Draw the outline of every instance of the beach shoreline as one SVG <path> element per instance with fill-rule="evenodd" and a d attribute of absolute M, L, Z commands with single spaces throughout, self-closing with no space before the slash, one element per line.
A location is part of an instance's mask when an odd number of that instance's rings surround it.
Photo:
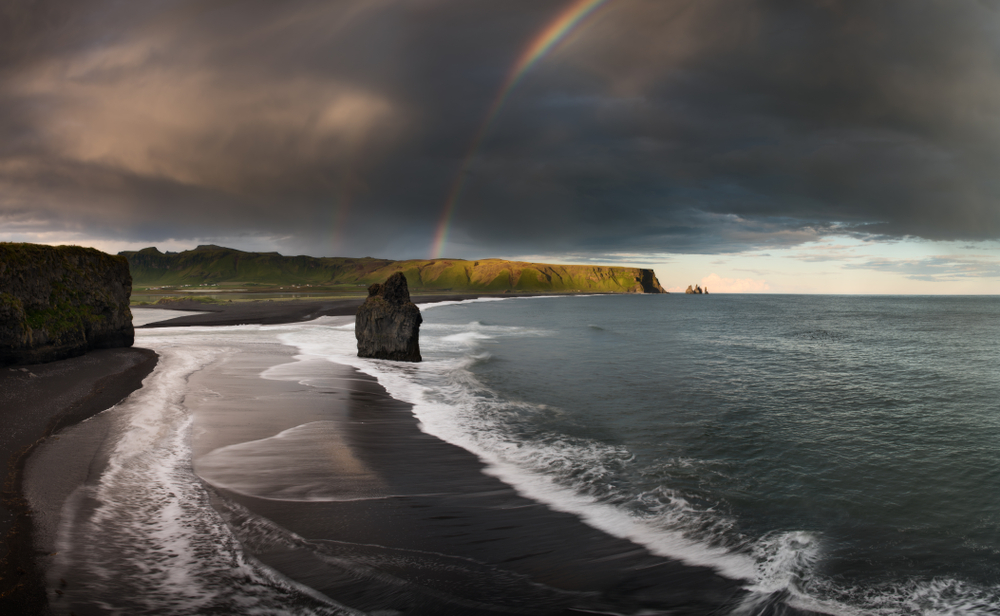
<path fill-rule="evenodd" d="M 253 512 L 291 534 L 288 541 L 260 540 L 249 534 L 240 538 L 257 559 L 288 578 L 304 584 L 337 601 L 362 610 L 397 610 L 409 614 L 502 614 L 637 613 L 644 609 L 673 609 L 695 614 L 735 608 L 746 595 L 742 582 L 722 577 L 712 570 L 653 555 L 643 547 L 588 526 L 575 515 L 555 510 L 519 494 L 513 487 L 484 472 L 486 465 L 476 455 L 422 431 L 409 403 L 393 398 L 375 378 L 346 365 L 329 363 L 331 376 L 315 392 L 333 400 L 327 420 L 336 424 L 329 432 L 345 450 L 332 469 L 333 490 L 344 498 L 291 501 L 215 486 L 222 497 L 215 504 L 234 527 L 247 526 L 242 510 Z M 195 377 L 212 383 L 217 392 L 220 380 L 208 371 Z M 217 397 L 207 402 L 210 408 L 228 404 Z M 199 474 L 212 483 L 212 475 L 203 468 Z M 255 398 L 275 385 L 264 383 Z M 205 431 L 218 438 L 215 425 Z"/>
<path fill-rule="evenodd" d="M 133 309 L 159 309 L 199 313 L 146 324 L 139 327 L 145 328 L 248 325 L 252 324 L 269 325 L 303 322 L 326 316 L 353 316 L 365 300 L 364 296 L 345 299 L 319 299 L 264 300 L 226 303 L 204 303 L 193 300 L 179 301 L 147 306 L 133 306 Z M 444 295 L 412 295 L 411 299 L 417 306 L 446 302 L 474 300 L 488 297 L 493 298 L 530 297 L 535 295 L 521 294 L 513 295 L 462 294 Z"/>
<path fill-rule="evenodd" d="M 157 364 L 157 355 L 148 349 L 130 348 L 96 350 L 81 356 L 49 363 L 0 369 L 0 419 L 6 428 L 0 438 L 0 455 L 4 463 L 3 499 L 1 504 L 4 553 L 0 559 L 0 607 L 4 613 L 42 613 L 46 604 L 44 574 L 36 564 L 36 542 L 32 518 L 40 512 L 32 512 L 24 496 L 23 484 L 25 464 L 38 445 L 50 438 L 57 438 L 60 431 L 113 406 L 141 387 L 143 380 Z"/>
<path fill-rule="evenodd" d="M 7 428 L 0 437 L 0 458 L 4 465 L 3 491 L 0 500 L 0 535 L 4 538 L 0 555 L 0 608 L 17 613 L 43 613 L 46 605 L 44 574 L 37 562 L 37 529 L 33 528 L 32 515 L 25 496 L 23 483 L 25 464 L 38 445 L 59 432 L 110 408 L 140 388 L 143 380 L 156 367 L 157 355 L 152 351 L 138 347 L 95 350 L 80 356 L 49 363 L 0 368 L 0 419 Z M 160 322 L 135 327 L 187 326 L 290 323 L 330 315 L 353 315 L 363 299 L 327 301 L 297 300 L 212 305 L 193 301 L 147 307 L 156 309 L 201 313 L 174 318 L 168 326 Z M 481 297 L 463 295 L 420 298 L 432 301 L 454 301 Z"/>
<path fill-rule="evenodd" d="M 304 584 L 337 601 L 350 599 L 351 606 L 372 609 L 409 607 L 414 614 L 576 613 L 597 610 L 665 608 L 700 614 L 734 610 L 747 595 L 742 582 L 722 577 L 710 569 L 654 555 L 641 546 L 590 527 L 573 514 L 559 512 L 519 494 L 514 488 L 483 472 L 486 465 L 473 454 L 422 431 L 409 403 L 394 399 L 374 378 L 347 365 L 327 363 L 325 368 L 340 384 L 313 392 L 293 379 L 259 379 L 263 368 L 289 362 L 296 352 L 286 345 L 281 352 L 230 358 L 191 374 L 192 383 L 214 395 L 186 401 L 197 420 L 192 443 L 193 467 L 215 494 L 212 505 L 236 533 L 255 526 L 242 524 L 246 511 L 272 522 L 294 539 L 278 543 L 252 535 L 237 536 L 249 554 L 288 579 Z M 205 467 L 206 455 L 228 446 L 264 439 L 316 419 L 337 424 L 330 434 L 345 450 L 329 474 L 339 490 L 361 492 L 346 501 L 287 502 L 232 489 Z M 268 311 L 190 315 L 167 322 L 200 327 L 236 318 L 274 319 L 276 313 Z M 285 310 L 283 323 L 297 323 L 315 307 L 273 302 Z M 45 573 L 35 573 L 34 606 L 45 606 Z M 82 586 L 71 578 L 66 598 L 55 588 L 50 571 L 48 585 L 63 605 Z M 236 429 L 224 406 L 234 399 L 244 421 Z M 51 456 L 41 479 L 57 471 L 60 458 Z M 49 452 L 68 451 L 69 442 L 48 446 Z M 375 563 L 404 562 L 384 570 Z M 272 404 L 254 410 L 249 400 Z M 53 522 L 50 518 L 47 541 L 51 543 Z M 481 297 L 448 297 L 448 302 Z M 282 416 L 272 413 L 279 399 Z M 325 310 L 348 310 L 343 304 Z M 212 425 L 213 412 L 221 419 Z"/>

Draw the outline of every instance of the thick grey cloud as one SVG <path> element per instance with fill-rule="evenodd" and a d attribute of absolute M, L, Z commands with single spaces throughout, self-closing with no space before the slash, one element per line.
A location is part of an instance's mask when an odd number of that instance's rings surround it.
<path fill-rule="evenodd" d="M 448 255 L 525 254 L 722 253 L 754 248 L 791 246 L 830 234 L 979 240 L 1000 238 L 1000 11 L 996 2 L 981 0 L 609 0 L 588 21 L 528 72 L 513 90 L 465 174 L 465 187 L 454 214 Z M 174 238 L 268 237 L 289 253 L 425 256 L 467 149 L 515 61 L 530 41 L 570 3 L 563 0 L 348 0 L 316 2 L 66 1 L 10 2 L 0 10 L 0 234 L 65 231 L 153 244 Z"/>

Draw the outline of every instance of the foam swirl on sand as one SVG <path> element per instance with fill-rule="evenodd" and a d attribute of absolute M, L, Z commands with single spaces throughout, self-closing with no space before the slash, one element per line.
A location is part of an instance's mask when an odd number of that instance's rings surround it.
<path fill-rule="evenodd" d="M 304 424 L 284 431 L 274 436 L 219 448 L 200 458 L 197 465 L 198 474 L 213 485 L 246 495 L 273 500 L 309 502 L 362 500 L 387 497 L 378 487 L 378 478 L 356 459 L 342 439 L 340 425 L 329 420 Z"/>
<path fill-rule="evenodd" d="M 184 614 L 209 612 L 259 614 L 345 614 L 354 612 L 263 566 L 247 555 L 228 526 L 210 503 L 212 497 L 192 471 L 190 443 L 191 416 L 185 404 L 189 377 L 226 353 L 237 352 L 232 337 L 240 338 L 240 332 L 162 331 L 143 335 L 142 345 L 158 351 L 160 361 L 141 389 L 113 409 L 111 418 L 117 420 L 114 448 L 96 485 L 78 489 L 65 508 L 58 541 L 59 549 L 50 578 L 71 580 L 52 602 L 56 613 L 87 609 L 116 614 Z"/>

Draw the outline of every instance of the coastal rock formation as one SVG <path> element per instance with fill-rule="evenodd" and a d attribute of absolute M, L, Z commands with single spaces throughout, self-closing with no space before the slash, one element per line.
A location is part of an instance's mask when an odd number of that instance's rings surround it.
<path fill-rule="evenodd" d="M 636 282 L 636 286 L 629 292 L 634 293 L 654 293 L 667 294 L 668 292 L 660 284 L 653 270 L 649 269 L 637 269 Z"/>
<path fill-rule="evenodd" d="M 694 286 L 689 285 L 687 289 L 685 290 L 685 294 L 708 294 L 707 288 L 703 289 L 698 285 L 692 285 Z"/>
<path fill-rule="evenodd" d="M 132 282 L 127 260 L 123 257 L 109 255 L 93 249 L 71 246 L 54 247 L 19 243 L 0 243 L 0 365 L 47 362 L 83 354 L 90 349 L 128 347 L 135 341 L 129 304 Z"/>
<path fill-rule="evenodd" d="M 391 276 L 382 284 L 375 283 L 368 287 L 369 295 L 364 304 L 357 309 L 355 328 L 359 357 L 418 362 L 422 360 L 419 349 L 419 327 L 423 320 L 418 307 L 411 302 L 405 276 L 398 272 Z"/>

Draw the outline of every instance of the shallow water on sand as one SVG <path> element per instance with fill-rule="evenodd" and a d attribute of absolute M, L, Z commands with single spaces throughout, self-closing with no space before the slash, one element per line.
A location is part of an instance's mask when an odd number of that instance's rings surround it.
<path fill-rule="evenodd" d="M 571 516 L 555 514 L 481 473 L 481 466 L 470 453 L 420 432 L 408 404 L 392 400 L 374 380 L 315 356 L 290 357 L 293 348 L 280 343 L 288 335 L 339 341 L 345 331 L 334 318 L 302 326 L 162 329 L 142 333 L 142 345 L 157 349 L 161 361 L 139 390 L 116 407 L 66 431 L 38 451 L 28 466 L 28 494 L 37 508 L 61 501 L 61 517 L 45 558 L 52 612 L 59 614 L 329 614 L 364 613 L 425 615 L 556 614 L 571 606 L 625 608 L 622 613 L 662 613 L 645 607 L 683 605 L 696 614 L 739 602 L 739 587 L 706 571 L 689 570 L 590 529 Z"/>
<path fill-rule="evenodd" d="M 192 398 L 213 393 L 191 387 L 191 376 L 226 357 L 254 350 L 284 349 L 264 328 L 248 327 L 223 330 L 167 330 L 139 333 L 139 345 L 156 350 L 161 359 L 141 389 L 112 409 L 62 433 L 60 440 L 45 445 L 32 457 L 27 470 L 28 494 L 44 492 L 50 477 L 75 471 L 61 469 L 70 460 L 99 470 L 72 491 L 61 506 L 61 517 L 47 563 L 51 610 L 57 614 L 192 614 L 196 613 L 297 614 L 346 614 L 354 612 L 261 564 L 242 548 L 242 539 L 212 505 L 213 495 L 192 471 Z M 78 446 L 91 446 L 94 459 L 74 459 Z"/>

